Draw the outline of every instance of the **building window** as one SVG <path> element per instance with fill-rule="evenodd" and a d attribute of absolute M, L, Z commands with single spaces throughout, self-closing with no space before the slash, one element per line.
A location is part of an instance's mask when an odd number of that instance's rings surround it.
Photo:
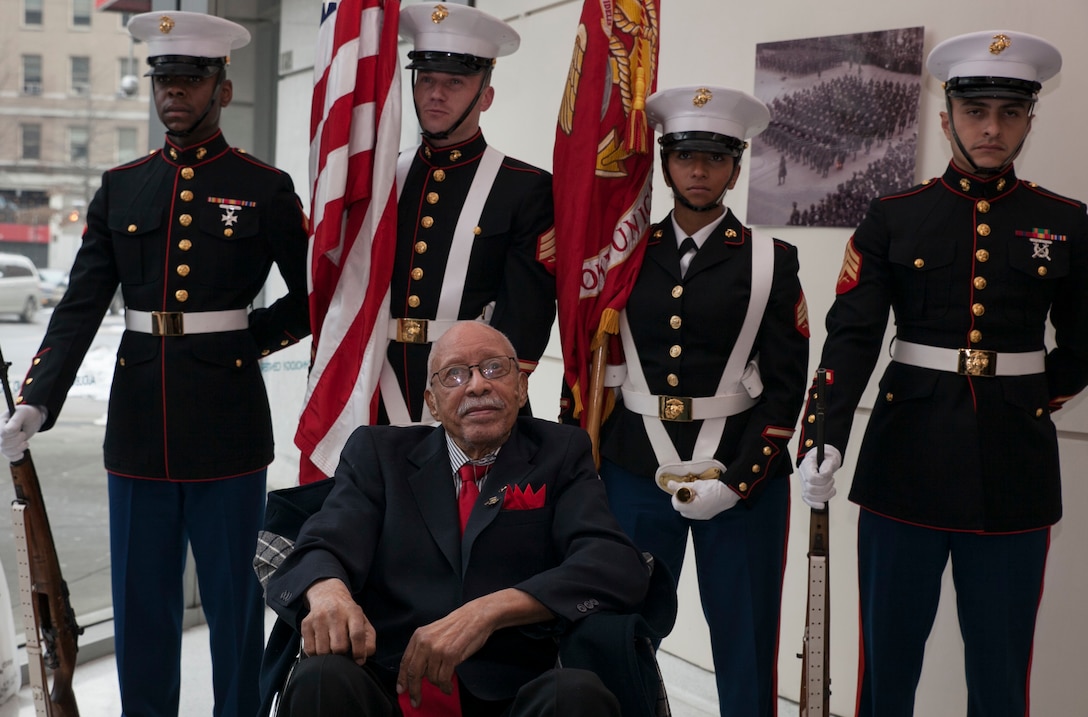
<path fill-rule="evenodd" d="M 23 124 L 21 127 L 21 158 L 25 160 L 41 160 L 41 125 L 37 124 Z"/>
<path fill-rule="evenodd" d="M 93 8 L 93 0 L 72 0 L 72 25 L 75 27 L 90 27 L 91 23 L 91 15 Z"/>
<path fill-rule="evenodd" d="M 71 88 L 73 93 L 79 95 L 89 95 L 91 74 L 90 69 L 90 57 L 82 56 L 72 56 L 70 59 L 71 81 Z"/>
<path fill-rule="evenodd" d="M 22 55 L 23 77 L 23 93 L 30 95 L 40 95 L 42 92 L 42 83 L 43 67 L 41 55 Z"/>
<path fill-rule="evenodd" d="M 124 163 L 137 158 L 140 154 L 137 145 L 138 137 L 138 133 L 135 128 L 127 127 L 123 127 L 117 129 L 117 162 Z"/>
<path fill-rule="evenodd" d="M 41 26 L 43 23 L 43 0 L 23 0 L 24 13 L 23 14 L 23 21 L 25 26 Z"/>
<path fill-rule="evenodd" d="M 83 126 L 69 127 L 69 147 L 70 161 L 89 164 L 89 129 Z"/>
<path fill-rule="evenodd" d="M 134 76 L 139 77 L 139 63 L 135 58 L 127 57 L 119 58 L 119 80 L 123 80 L 127 76 Z"/>

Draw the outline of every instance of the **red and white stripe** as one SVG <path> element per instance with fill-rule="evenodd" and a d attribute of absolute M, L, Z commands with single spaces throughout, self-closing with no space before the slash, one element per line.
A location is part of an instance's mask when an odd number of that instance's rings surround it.
<path fill-rule="evenodd" d="M 376 390 L 387 341 L 388 292 L 396 237 L 396 170 L 401 128 L 401 94 L 397 36 L 400 0 L 343 0 L 325 3 L 316 48 L 311 122 L 310 175 L 312 184 L 310 260 L 310 312 L 315 354 L 294 443 L 302 450 L 301 483 L 307 483 L 333 474 L 348 436 L 359 425 L 373 423 Z"/>

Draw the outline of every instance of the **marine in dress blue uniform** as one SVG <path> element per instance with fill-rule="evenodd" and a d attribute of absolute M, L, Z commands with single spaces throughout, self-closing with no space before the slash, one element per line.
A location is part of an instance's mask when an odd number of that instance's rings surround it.
<path fill-rule="evenodd" d="M 725 191 L 735 185 L 746 140 L 768 125 L 767 107 L 745 93 L 715 87 L 683 87 L 655 93 L 647 100 L 647 116 L 661 136 L 662 166 L 674 194 L 674 212 L 652 228 L 644 259 L 621 320 L 627 376 L 615 408 L 601 429 L 601 471 L 612 510 L 637 546 L 665 562 L 673 576 L 680 576 L 689 530 L 694 540 L 700 592 L 711 638 L 721 714 L 774 715 L 778 627 L 788 511 L 789 442 L 804 398 L 808 356 L 807 308 L 799 281 L 796 248 L 767 236 L 754 236 L 722 202 Z M 679 248 L 689 236 L 701 247 L 690 253 Z"/>
<path fill-rule="evenodd" d="M 944 569 L 951 556 L 965 654 L 969 715 L 1027 715 L 1032 643 L 1051 526 L 1062 516 L 1057 436 L 1050 414 L 1088 384 L 1088 221 L 1084 205 L 1016 177 L 1012 163 L 1028 132 L 1040 84 L 1060 70 L 1059 51 L 1042 39 L 1006 30 L 961 35 L 939 44 L 929 55 L 928 68 L 945 85 L 947 105 L 941 122 L 954 156 L 944 174 L 903 192 L 875 200 L 847 247 L 820 365 L 833 373 L 828 391 L 826 434 L 829 456 L 817 467 L 811 450 L 800 464 L 806 501 L 818 505 L 833 496 L 833 473 L 841 464 L 855 410 L 881 350 L 890 309 L 897 325 L 891 363 L 880 380 L 878 397 L 860 449 L 849 498 L 860 505 L 859 548 L 862 647 L 858 715 L 911 716 L 926 643 L 937 607 Z M 802 455 L 813 446 L 811 399 L 802 424 Z M 1048 314 L 1056 335 L 1056 347 L 1046 352 L 1044 338 Z"/>
<path fill-rule="evenodd" d="M 555 247 L 550 173 L 490 149 L 479 128 L 479 114 L 490 106 L 494 92 L 489 82 L 496 58 L 515 52 L 520 38 L 510 25 L 474 8 L 461 5 L 418 4 L 402 8 L 400 34 L 415 46 L 409 54 L 417 114 L 421 127 L 421 145 L 403 158 L 399 173 L 398 236 L 390 294 L 391 324 L 387 361 L 397 383 L 382 382 L 379 423 L 429 422 L 423 400 L 430 347 L 455 320 L 481 318 L 507 335 L 515 346 L 521 370 L 531 373 L 548 343 L 555 313 L 554 258 Z M 389 397 L 393 386 L 399 387 L 400 397 Z M 487 168 L 491 160 L 498 163 L 492 174 Z"/>
<path fill-rule="evenodd" d="M 187 542 L 191 543 L 211 638 L 215 715 L 253 715 L 258 708 L 257 677 L 263 646 L 262 594 L 250 565 L 263 514 L 266 467 L 273 458 L 271 416 L 258 360 L 309 335 L 306 284 L 306 222 L 289 176 L 229 145 L 218 129 L 219 114 L 232 95 L 224 69 L 231 50 L 248 43 L 249 32 L 231 21 L 196 13 L 172 12 L 137 15 L 128 25 L 134 37 L 147 42 L 156 106 L 168 133 L 162 150 L 107 172 L 89 208 L 88 223 L 71 274 L 70 288 L 56 309 L 21 390 L 20 403 L 44 408 L 44 430 L 54 425 L 82 360 L 119 283 L 126 303 L 126 328 L 117 353 L 104 447 L 109 483 L 115 642 L 123 711 L 130 715 L 177 715 L 179 695 L 183 576 Z M 289 292 L 268 306 L 249 310 L 275 263 Z"/>

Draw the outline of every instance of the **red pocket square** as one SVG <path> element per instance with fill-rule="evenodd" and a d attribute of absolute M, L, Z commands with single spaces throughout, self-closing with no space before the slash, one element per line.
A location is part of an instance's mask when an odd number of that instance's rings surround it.
<path fill-rule="evenodd" d="M 546 485 L 541 485 L 535 492 L 531 485 L 523 489 L 521 486 L 512 486 L 505 494 L 503 505 L 503 510 L 529 510 L 543 507 L 545 505 L 546 491 Z"/>

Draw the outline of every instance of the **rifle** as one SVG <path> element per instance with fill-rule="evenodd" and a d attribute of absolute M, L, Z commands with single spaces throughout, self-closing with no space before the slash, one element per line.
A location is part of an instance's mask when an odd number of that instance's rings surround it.
<path fill-rule="evenodd" d="M 829 557 L 829 511 L 826 502 L 824 509 L 811 509 L 808 561 L 808 592 L 806 612 L 806 625 L 803 643 L 802 666 L 799 713 L 801 717 L 829 717 L 830 679 L 829 662 L 830 612 Z M 822 465 L 824 458 L 824 430 L 826 406 L 827 370 L 821 367 L 816 373 L 815 424 L 817 465 Z"/>
<path fill-rule="evenodd" d="M 83 629 L 78 625 L 70 603 L 68 587 L 63 579 L 38 477 L 28 449 L 21 459 L 10 464 L 16 497 L 12 504 L 12 514 L 20 576 L 20 594 L 23 610 L 28 666 L 36 714 L 40 717 L 78 717 L 79 713 L 72 685 L 72 680 L 78 648 L 77 640 Z M 0 351 L 0 374 L 9 414 L 14 414 L 15 406 L 8 375 L 8 365 Z M 53 671 L 52 691 L 48 691 L 46 667 Z"/>

